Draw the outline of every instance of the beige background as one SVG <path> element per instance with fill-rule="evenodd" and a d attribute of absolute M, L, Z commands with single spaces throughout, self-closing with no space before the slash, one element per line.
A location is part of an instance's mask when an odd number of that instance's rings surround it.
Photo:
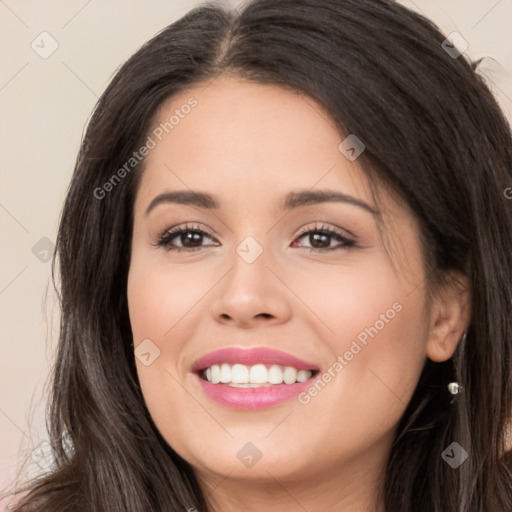
<path fill-rule="evenodd" d="M 2 237 L 0 276 L 1 345 L 0 372 L 0 487 L 7 486 L 12 480 L 23 455 L 30 454 L 45 441 L 44 417 L 46 381 L 57 341 L 58 311 L 50 280 L 50 263 L 46 261 L 55 240 L 59 215 L 84 126 L 97 100 L 117 67 L 143 43 L 161 29 L 183 15 L 199 2 L 190 0 L 159 1 L 111 0 L 34 1 L 0 0 L 0 41 L 3 52 L 0 68 L 0 120 L 1 152 L 0 224 Z M 512 121 L 512 0 L 451 0 L 447 1 L 403 0 L 406 6 L 424 13 L 438 23 L 446 34 L 456 30 L 469 42 L 467 53 L 471 58 L 492 57 L 482 68 L 508 118 Z M 32 44 L 40 53 L 51 50 L 51 44 L 58 44 L 56 51 L 45 60 L 32 48 Z M 34 451 L 34 458 L 44 466 L 44 449 Z M 26 469 L 32 474 L 40 472 L 41 468 L 34 462 Z M 39 36 L 45 30 L 51 36 Z"/>

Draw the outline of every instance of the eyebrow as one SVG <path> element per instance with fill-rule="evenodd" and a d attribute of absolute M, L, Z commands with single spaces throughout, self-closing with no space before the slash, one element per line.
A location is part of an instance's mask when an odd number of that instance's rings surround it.
<path fill-rule="evenodd" d="M 280 205 L 281 210 L 290 210 L 309 205 L 327 202 L 340 202 L 353 205 L 361 208 L 374 215 L 378 215 L 378 211 L 368 204 L 360 199 L 345 194 L 330 190 L 300 190 L 291 192 L 285 196 Z M 183 190 L 179 191 L 173 191 L 160 194 L 153 199 L 145 211 L 146 216 L 158 205 L 168 203 L 173 203 L 199 207 L 204 209 L 217 210 L 220 208 L 220 202 L 215 197 L 208 193 L 189 190 Z"/>

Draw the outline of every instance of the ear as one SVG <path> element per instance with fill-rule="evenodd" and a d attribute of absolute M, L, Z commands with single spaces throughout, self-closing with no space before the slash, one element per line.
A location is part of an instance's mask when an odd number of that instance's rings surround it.
<path fill-rule="evenodd" d="M 453 355 L 462 336 L 470 323 L 471 315 L 471 300 L 469 279 L 460 272 L 451 271 L 447 275 L 442 285 L 439 286 L 432 301 L 430 315 L 429 336 L 426 345 L 426 356 L 434 362 L 440 362 L 445 361 Z"/>

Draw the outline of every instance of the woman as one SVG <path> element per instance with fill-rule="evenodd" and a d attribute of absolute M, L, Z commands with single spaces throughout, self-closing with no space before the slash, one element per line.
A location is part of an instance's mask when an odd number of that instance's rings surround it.
<path fill-rule="evenodd" d="M 21 490 L 30 492 L 13 508 L 16 512 L 39 511 L 292 511 L 461 512 L 508 511 L 512 509 L 510 426 L 512 406 L 512 282 L 509 258 L 512 248 L 512 210 L 505 191 L 511 186 L 512 153 L 510 128 L 487 87 L 464 56 L 447 50 L 446 39 L 430 21 L 388 0 L 253 0 L 238 11 L 204 4 L 161 32 L 122 66 L 101 98 L 87 128 L 62 215 L 57 244 L 62 306 L 62 326 L 51 400 L 50 431 L 56 460 L 54 471 Z"/>

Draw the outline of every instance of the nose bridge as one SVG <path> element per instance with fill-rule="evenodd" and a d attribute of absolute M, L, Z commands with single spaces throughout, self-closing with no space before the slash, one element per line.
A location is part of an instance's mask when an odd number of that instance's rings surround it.
<path fill-rule="evenodd" d="M 223 280 L 222 288 L 215 301 L 213 308 L 213 315 L 218 319 L 230 319 L 235 322 L 246 325 L 260 318 L 270 318 L 281 321 L 289 316 L 289 308 L 288 299 L 281 283 L 267 267 L 269 257 L 268 236 L 263 240 L 263 234 L 251 234 L 245 236 L 235 247 L 230 263 L 230 270 Z"/>
<path fill-rule="evenodd" d="M 247 235 L 235 246 L 231 261 L 231 265 L 232 269 L 227 277 L 227 281 L 231 289 L 231 293 L 236 293 L 239 298 L 243 300 L 243 296 L 251 297 L 253 301 L 265 294 L 265 290 L 273 287 L 267 282 L 270 274 L 267 268 L 268 250 L 267 244 L 261 239 L 261 235 L 257 235 L 261 242 L 258 241 L 254 235 Z"/>
<path fill-rule="evenodd" d="M 262 257 L 264 250 L 263 244 L 268 240 L 261 240 L 262 236 L 258 234 L 258 238 L 260 239 L 261 243 L 252 235 L 248 235 L 237 245 L 235 251 L 238 256 L 242 261 L 248 265 L 252 265 L 254 263 L 259 259 L 261 265 L 261 260 L 265 260 L 267 258 Z M 267 248 L 268 250 L 268 243 Z"/>

